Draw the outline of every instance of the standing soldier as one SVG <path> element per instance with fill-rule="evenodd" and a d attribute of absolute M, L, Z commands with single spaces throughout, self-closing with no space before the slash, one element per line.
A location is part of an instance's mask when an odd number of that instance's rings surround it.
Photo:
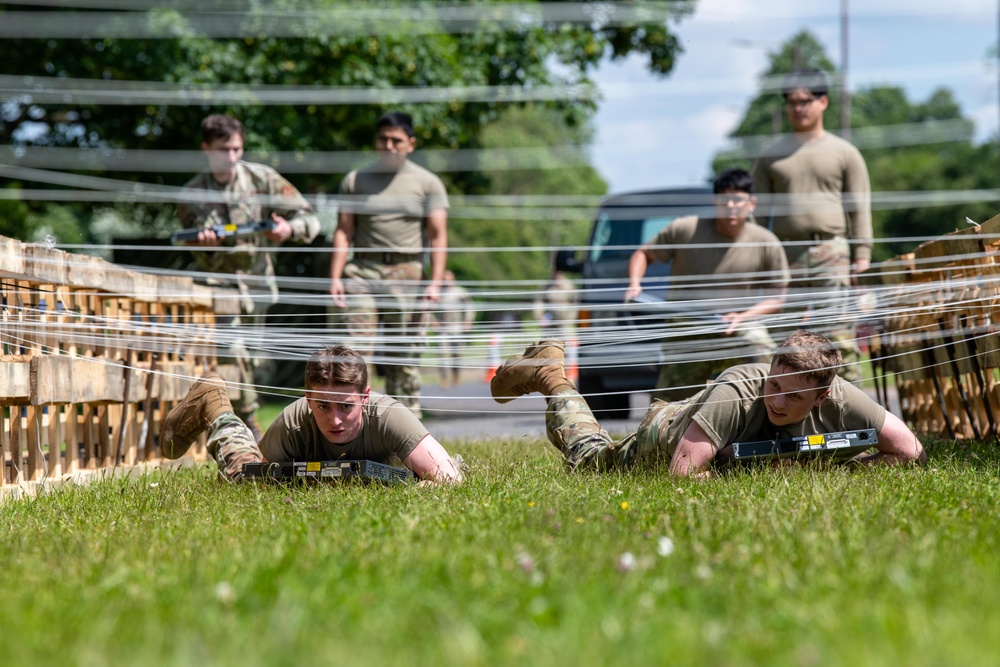
<path fill-rule="evenodd" d="M 460 382 L 461 366 L 459 362 L 466 333 L 470 331 L 475 317 L 475 311 L 468 291 L 460 285 L 456 284 L 454 272 L 446 270 L 438 307 L 434 313 L 437 321 L 440 356 L 439 367 L 442 387 L 446 388 L 452 384 L 457 386 Z"/>
<path fill-rule="evenodd" d="M 271 167 L 243 161 L 245 131 L 241 121 L 225 115 L 213 114 L 202 120 L 202 148 L 210 167 L 185 184 L 184 194 L 188 201 L 178 207 L 177 216 L 183 227 L 201 230 L 196 240 L 189 240 L 188 244 L 209 247 L 224 247 L 225 251 L 202 250 L 194 252 L 196 264 L 208 283 L 239 288 L 243 316 L 227 321 L 220 319 L 218 324 L 232 326 L 236 334 L 230 351 L 240 369 L 241 397 L 236 407 L 241 418 L 257 436 L 261 430 L 254 414 L 260 403 L 253 374 L 258 361 L 250 353 L 240 327 L 253 327 L 260 334 L 267 308 L 278 301 L 278 291 L 270 249 L 290 240 L 309 244 L 320 231 L 320 223 L 311 206 L 298 190 Z M 213 229 L 220 225 L 243 225 L 255 222 L 272 222 L 274 227 L 268 232 L 238 236 L 218 237 Z M 260 348 L 264 341 L 251 342 L 250 348 Z"/>
<path fill-rule="evenodd" d="M 784 244 L 791 272 L 793 291 L 800 293 L 789 305 L 827 301 L 830 325 L 824 321 L 809 323 L 811 327 L 824 331 L 841 349 L 845 364 L 840 375 L 852 382 L 861 380 L 860 355 L 853 326 L 849 320 L 847 296 L 857 274 L 867 270 L 870 263 L 873 239 L 869 174 L 861 152 L 847 141 L 824 130 L 824 113 L 829 104 L 827 76 L 817 69 L 794 72 L 786 78 L 782 88 L 788 116 L 794 133 L 783 138 L 766 150 L 756 163 L 753 172 L 755 189 L 761 200 L 763 222 L 771 219 L 774 233 Z"/>
<path fill-rule="evenodd" d="M 575 285 L 562 271 L 554 270 L 551 279 L 540 294 L 536 297 L 534 305 L 534 316 L 544 337 L 568 341 L 575 338 L 574 332 L 577 318 L 577 290 Z"/>
<path fill-rule="evenodd" d="M 381 349 L 386 377 L 386 392 L 420 417 L 419 347 L 423 338 L 420 286 L 424 277 L 423 254 L 425 233 L 430 250 L 430 278 L 423 290 L 422 299 L 427 302 L 438 302 L 445 269 L 447 250 L 447 220 L 448 198 L 443 184 L 437 176 L 408 159 L 416 144 L 411 115 L 399 112 L 388 112 L 377 121 L 375 139 L 379 157 L 377 162 L 348 174 L 340 185 L 341 202 L 338 225 L 334 235 L 330 289 L 334 305 L 346 314 L 346 323 L 353 345 L 364 350 L 370 361 L 380 322 L 385 339 Z M 354 257 L 348 263 L 348 253 L 353 245 Z"/>

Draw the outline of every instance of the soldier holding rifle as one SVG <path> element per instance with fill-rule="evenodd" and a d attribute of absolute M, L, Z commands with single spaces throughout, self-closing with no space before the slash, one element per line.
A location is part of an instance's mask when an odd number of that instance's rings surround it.
<path fill-rule="evenodd" d="M 199 250 L 194 252 L 197 268 L 205 274 L 206 283 L 239 288 L 243 316 L 221 324 L 228 324 L 238 332 L 244 327 L 262 327 L 267 307 L 277 302 L 278 290 L 270 249 L 289 240 L 304 243 L 310 243 L 320 231 L 320 223 L 312 207 L 296 188 L 271 167 L 242 161 L 245 131 L 241 121 L 225 115 L 213 114 L 202 120 L 202 150 L 208 160 L 208 168 L 185 184 L 184 194 L 190 199 L 178 207 L 177 216 L 184 229 L 198 230 L 196 237 L 184 243 L 210 248 L 225 247 L 226 251 Z M 255 414 L 259 401 L 254 382 L 254 368 L 257 364 L 241 334 L 237 335 L 231 352 L 240 367 L 242 395 L 236 407 L 238 414 L 256 434 L 261 433 Z M 269 223 L 270 232 L 222 235 L 217 230 L 237 227 L 250 228 L 254 223 Z"/>

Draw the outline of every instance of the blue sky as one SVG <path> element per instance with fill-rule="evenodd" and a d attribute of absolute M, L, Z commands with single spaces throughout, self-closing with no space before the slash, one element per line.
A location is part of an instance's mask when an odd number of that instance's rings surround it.
<path fill-rule="evenodd" d="M 593 161 L 613 192 L 639 188 L 703 183 L 709 176 L 712 155 L 725 145 L 728 132 L 733 129 L 757 91 L 757 79 L 769 63 L 768 55 L 801 29 L 807 29 L 819 38 L 833 62 L 840 64 L 840 0 L 699 0 L 694 16 L 674 26 L 686 49 L 670 78 L 661 79 L 648 74 L 639 58 L 603 65 L 595 76 L 604 96 L 595 120 L 596 136 L 591 151 Z M 998 73 L 995 59 L 989 59 L 998 39 L 998 4 L 996 0 L 868 0 L 850 0 L 848 76 L 851 90 L 880 83 L 903 86 L 911 100 L 924 100 L 936 87 L 950 87 L 965 114 L 976 122 L 978 141 L 986 140 L 996 132 L 998 123 Z"/>

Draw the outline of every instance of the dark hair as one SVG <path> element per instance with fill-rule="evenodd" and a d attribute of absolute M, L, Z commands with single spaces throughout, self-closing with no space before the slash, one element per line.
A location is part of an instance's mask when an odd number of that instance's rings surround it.
<path fill-rule="evenodd" d="M 213 114 L 204 118 L 201 124 L 202 141 L 208 145 L 213 141 L 219 139 L 227 140 L 236 135 L 245 139 L 245 132 L 243 124 L 238 120 L 232 117 L 221 114 Z"/>
<path fill-rule="evenodd" d="M 782 82 L 781 92 L 783 97 L 787 98 L 788 95 L 796 90 L 803 89 L 808 90 L 813 96 L 817 97 L 828 96 L 829 86 L 828 76 L 823 71 L 816 69 L 807 69 L 805 70 L 798 70 L 786 75 Z"/>
<path fill-rule="evenodd" d="M 376 124 L 376 131 L 384 127 L 397 127 L 403 129 L 409 138 L 414 136 L 413 121 L 411 115 L 404 112 L 392 111 L 384 114 L 379 118 Z"/>
<path fill-rule="evenodd" d="M 306 389 L 311 389 L 328 386 L 334 384 L 345 384 L 353 386 L 359 391 L 363 391 L 368 385 L 368 371 L 366 362 L 360 353 L 344 345 L 329 345 L 312 354 L 306 363 L 304 384 Z"/>
<path fill-rule="evenodd" d="M 720 194 L 727 190 L 734 190 L 752 194 L 753 190 L 753 180 L 750 174 L 743 169 L 737 168 L 730 168 L 721 172 L 714 182 L 713 187 L 714 194 Z"/>
<path fill-rule="evenodd" d="M 838 370 L 843 364 L 841 353 L 836 349 L 831 341 L 821 334 L 805 330 L 799 329 L 786 338 L 781 344 L 772 361 L 802 375 L 809 379 L 815 380 L 818 388 L 824 389 L 830 386 Z"/>

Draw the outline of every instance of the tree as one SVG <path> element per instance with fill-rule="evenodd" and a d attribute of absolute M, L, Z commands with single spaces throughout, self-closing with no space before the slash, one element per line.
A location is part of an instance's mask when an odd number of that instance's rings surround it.
<path fill-rule="evenodd" d="M 482 252 L 451 253 L 449 263 L 459 278 L 471 280 L 509 281 L 513 277 L 526 280 L 546 280 L 551 272 L 552 253 L 545 251 L 502 253 L 489 252 L 489 248 L 504 247 L 527 248 L 579 243 L 587 236 L 592 212 L 586 206 L 539 206 L 554 211 L 556 219 L 519 219 L 515 208 L 500 209 L 503 218 L 490 220 L 456 219 L 448 224 L 451 246 L 482 248 Z M 489 194 L 510 196 L 589 195 L 595 198 L 607 192 L 607 185 L 594 168 L 587 163 L 583 151 L 592 136 L 589 126 L 568 126 L 558 111 L 538 105 L 530 105 L 523 108 L 512 108 L 505 112 L 494 122 L 484 127 L 481 136 L 482 144 L 485 149 L 504 149 L 542 145 L 574 148 L 581 157 L 574 163 L 566 164 L 564 156 L 553 154 L 543 159 L 538 169 L 489 169 Z"/>
<path fill-rule="evenodd" d="M 151 150 L 198 149 L 200 120 L 210 112 L 230 113 L 242 119 L 248 128 L 247 147 L 255 152 L 356 150 L 371 146 L 373 120 L 390 107 L 413 113 L 423 148 L 483 148 L 483 130 L 520 102 L 449 99 L 410 103 L 399 90 L 452 89 L 459 95 L 469 87 L 482 86 L 529 92 L 548 86 L 588 86 L 590 73 L 603 58 L 643 54 L 651 71 L 667 76 L 683 49 L 671 25 L 693 12 L 695 0 L 665 3 L 475 2 L 436 5 L 400 1 L 345 3 L 329 0 L 248 0 L 243 13 L 225 13 L 231 2 L 182 0 L 166 5 L 137 0 L 127 13 L 40 7 L 24 13 L 19 5 L 0 5 L 0 16 L 15 33 L 20 25 L 43 37 L 22 37 L 7 55 L 6 71 L 35 79 L 22 90 L 0 97 L 0 143 L 21 146 L 73 147 L 95 152 L 118 148 Z M 172 224 L 170 205 L 131 203 L 112 205 L 65 205 L 93 241 L 109 242 L 113 236 L 165 236 Z M 263 86 L 316 87 L 317 95 L 329 87 L 386 93 L 368 105 L 300 101 L 293 104 L 260 104 L 256 92 Z M 131 82 L 139 82 L 120 95 L 126 103 L 100 104 L 87 97 L 54 95 L 41 99 L 39 91 L 69 80 L 112 91 Z M 586 127 L 597 100 L 557 98 L 539 104 L 559 115 L 552 122 L 570 129 Z M 286 174 L 305 193 L 334 192 L 346 169 Z M 117 179 L 177 187 L 192 173 L 166 169 L 146 174 L 123 171 L 87 172 Z M 478 194 L 495 191 L 486 172 L 441 173 L 451 192 Z M 151 101 L 142 91 L 168 90 L 188 99 L 179 103 Z M 456 23 L 452 15 L 463 11 L 480 12 L 470 20 Z M 43 204 L 27 202 L 39 214 Z"/>
<path fill-rule="evenodd" d="M 995 188 L 998 161 L 994 143 L 977 146 L 973 143 L 974 123 L 963 117 L 960 107 L 946 87 L 936 90 L 923 102 L 911 102 L 901 88 L 893 86 L 875 86 L 852 93 L 851 111 L 852 140 L 862 152 L 867 164 L 875 197 L 881 192 L 915 193 L 920 192 Z M 790 131 L 778 83 L 783 75 L 799 67 L 826 70 L 834 83 L 839 77 L 816 38 L 804 31 L 794 36 L 772 57 L 769 68 L 761 77 L 761 93 L 751 102 L 743 119 L 730 136 L 736 140 L 736 149 L 719 152 L 712 161 L 715 172 L 730 166 L 751 167 L 754 157 L 781 134 Z M 943 201 L 935 206 L 873 206 L 873 223 L 876 240 L 872 258 L 880 260 L 911 250 L 918 242 L 878 243 L 879 238 L 895 238 L 937 236 L 963 226 L 966 216 L 979 221 L 996 215 L 997 202 L 961 203 Z M 828 131 L 836 131 L 840 110 L 840 95 L 837 86 L 832 86 L 829 105 L 825 118 Z M 918 131 L 924 139 L 922 143 L 912 140 Z"/>

